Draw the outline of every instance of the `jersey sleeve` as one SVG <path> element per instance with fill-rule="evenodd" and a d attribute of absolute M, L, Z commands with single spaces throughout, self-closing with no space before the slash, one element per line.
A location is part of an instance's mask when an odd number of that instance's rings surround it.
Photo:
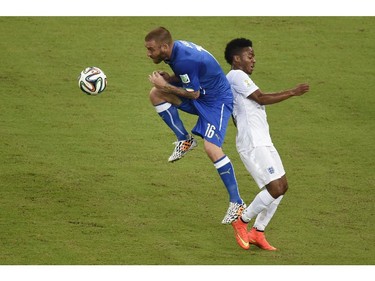
<path fill-rule="evenodd" d="M 198 74 L 196 67 L 194 67 L 194 63 L 185 63 L 187 64 L 177 66 L 176 68 L 175 75 L 177 75 L 181 80 L 182 86 L 185 90 L 190 91 L 198 91 L 200 88 L 200 86 Z"/>
<path fill-rule="evenodd" d="M 242 71 L 238 71 L 235 76 L 234 78 L 234 82 L 232 86 L 236 92 L 242 95 L 246 98 L 248 97 L 257 90 L 260 88 L 251 80 L 251 79 L 246 73 Z"/>

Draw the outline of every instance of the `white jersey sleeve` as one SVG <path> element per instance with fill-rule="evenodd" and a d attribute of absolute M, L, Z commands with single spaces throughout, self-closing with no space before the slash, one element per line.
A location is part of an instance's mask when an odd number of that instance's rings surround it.
<path fill-rule="evenodd" d="M 254 92 L 259 89 L 258 87 L 245 72 L 238 70 L 232 70 L 230 73 L 231 78 L 230 80 L 232 88 L 236 93 L 241 95 L 245 98 L 247 98 Z"/>

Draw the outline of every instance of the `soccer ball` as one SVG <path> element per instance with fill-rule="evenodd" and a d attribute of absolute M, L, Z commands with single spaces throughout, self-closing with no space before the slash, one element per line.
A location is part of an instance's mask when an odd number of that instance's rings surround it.
<path fill-rule="evenodd" d="M 90 95 L 97 95 L 104 91 L 107 85 L 107 78 L 103 71 L 100 68 L 96 67 L 86 67 L 80 74 L 78 78 L 78 85 L 79 87 L 85 94 Z"/>

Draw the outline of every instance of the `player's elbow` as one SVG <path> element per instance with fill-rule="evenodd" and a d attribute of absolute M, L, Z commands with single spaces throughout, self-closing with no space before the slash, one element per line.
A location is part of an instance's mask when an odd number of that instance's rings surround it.
<path fill-rule="evenodd" d="M 265 106 L 263 105 L 267 105 L 267 102 L 264 100 L 260 99 L 257 103 L 260 105 Z"/>
<path fill-rule="evenodd" d="M 267 96 L 262 93 L 256 93 L 258 94 L 254 94 L 248 97 L 260 105 L 267 105 Z"/>
<path fill-rule="evenodd" d="M 268 105 L 270 102 L 269 96 L 265 94 L 262 94 L 258 96 L 258 98 L 257 103 L 263 106 L 266 105 Z"/>

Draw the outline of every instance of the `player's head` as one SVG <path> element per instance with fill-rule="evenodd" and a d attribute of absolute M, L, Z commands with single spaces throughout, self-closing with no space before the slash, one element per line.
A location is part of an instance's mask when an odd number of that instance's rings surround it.
<path fill-rule="evenodd" d="M 162 27 L 158 27 L 150 31 L 145 37 L 145 46 L 147 50 L 147 56 L 151 58 L 155 64 L 157 64 L 169 58 L 173 47 L 173 42 L 171 34 L 166 28 Z"/>
<path fill-rule="evenodd" d="M 224 54 L 227 63 L 231 65 L 233 69 L 242 69 L 245 73 L 250 74 L 252 73 L 255 63 L 255 57 L 254 52 L 252 46 L 252 41 L 248 39 L 244 38 L 237 38 L 230 41 L 227 45 Z"/>

